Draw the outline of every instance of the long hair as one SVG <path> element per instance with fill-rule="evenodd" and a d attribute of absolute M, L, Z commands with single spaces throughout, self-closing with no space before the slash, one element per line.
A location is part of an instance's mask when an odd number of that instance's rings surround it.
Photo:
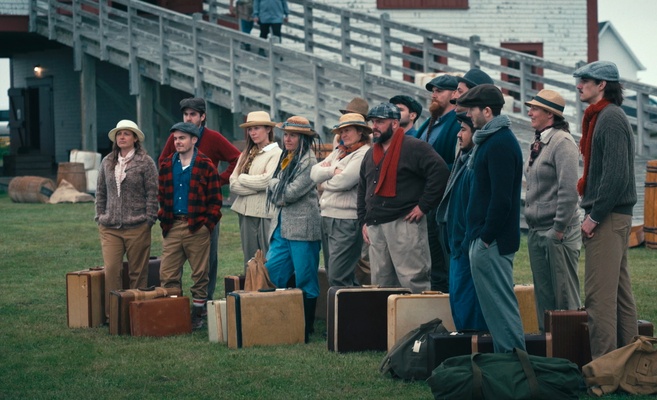
<path fill-rule="evenodd" d="M 282 151 L 275 173 L 272 175 L 280 180 L 273 190 L 268 190 L 267 195 L 267 203 L 268 207 L 275 206 L 277 201 L 282 198 L 284 191 L 288 184 L 294 180 L 301 172 L 302 167 L 304 167 L 303 162 L 304 159 L 309 153 L 314 151 L 316 147 L 315 138 L 316 137 L 299 133 L 299 145 L 294 154 L 294 156 L 285 169 L 281 169 L 281 162 L 287 157 L 288 151 Z"/>
<path fill-rule="evenodd" d="M 371 144 L 371 138 L 369 133 L 363 128 L 359 126 L 355 126 L 357 132 L 361 134 L 361 138 L 359 141 L 359 142 L 363 142 L 367 144 Z"/>
<path fill-rule="evenodd" d="M 623 102 L 623 87 L 620 82 L 606 81 L 606 85 L 605 85 L 603 97 L 612 103 L 618 106 L 621 106 Z M 596 84 L 600 82 L 596 80 Z"/>
<path fill-rule="evenodd" d="M 569 127 L 569 123 L 562 117 L 559 116 L 555 114 L 553 114 L 553 125 L 552 123 L 553 128 L 564 131 L 570 133 Z"/>
<path fill-rule="evenodd" d="M 112 150 L 110 158 L 110 165 L 113 170 L 118 162 L 118 160 L 120 153 L 120 149 L 116 143 L 116 141 L 114 141 L 112 146 Z M 131 131 L 134 137 L 137 139 L 134 144 L 135 154 L 142 152 L 146 155 L 146 150 L 142 148 L 140 141 L 135 133 Z"/>
<path fill-rule="evenodd" d="M 238 174 L 241 173 L 244 167 L 248 160 L 250 153 L 254 147 L 257 147 L 248 133 L 248 128 L 244 129 L 245 136 L 245 140 L 246 144 L 245 148 L 242 152 L 239 162 L 236 168 L 238 172 Z M 268 135 L 268 139 L 271 144 L 274 140 L 274 134 L 273 127 L 269 126 L 264 127 L 269 129 Z"/>

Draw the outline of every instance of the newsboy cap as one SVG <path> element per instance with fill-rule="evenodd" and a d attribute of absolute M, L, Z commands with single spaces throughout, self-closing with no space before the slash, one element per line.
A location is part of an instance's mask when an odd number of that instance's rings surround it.
<path fill-rule="evenodd" d="M 457 99 L 457 105 L 468 108 L 475 107 L 482 107 L 501 108 L 505 103 L 502 92 L 495 86 L 491 84 L 483 84 L 476 86 Z"/>
<path fill-rule="evenodd" d="M 382 103 L 370 109 L 367 115 L 367 119 L 369 120 L 373 118 L 388 119 L 393 119 L 400 120 L 401 116 L 399 108 L 395 105 L 390 103 Z"/>
<path fill-rule="evenodd" d="M 405 105 L 410 111 L 416 113 L 416 120 L 421 115 L 422 109 L 422 105 L 410 96 L 406 95 L 398 95 L 389 99 L 389 102 L 396 105 L 401 104 Z"/>
<path fill-rule="evenodd" d="M 614 82 L 616 82 L 620 80 L 618 68 L 613 62 L 607 61 L 596 61 L 583 66 L 577 69 L 572 75 L 576 78 L 584 78 Z"/>
<path fill-rule="evenodd" d="M 461 112 L 463 113 L 458 113 L 456 114 L 456 118 L 459 122 L 464 123 L 469 126 L 472 131 L 474 131 L 474 124 L 471 118 L 467 116 L 467 112 Z"/>
<path fill-rule="evenodd" d="M 428 83 L 425 86 L 428 91 L 432 91 L 434 87 L 438 89 L 445 90 L 456 91 L 458 83 L 456 76 L 450 75 L 445 74 L 434 78 Z"/>
<path fill-rule="evenodd" d="M 198 138 L 199 136 L 199 128 L 195 125 L 191 123 L 185 122 L 178 122 L 171 127 L 170 132 L 171 133 L 175 132 L 173 131 L 178 131 L 189 134 Z"/>
<path fill-rule="evenodd" d="M 461 77 L 456 77 L 458 82 L 464 82 L 469 89 L 481 84 L 495 84 L 491 77 L 479 68 L 473 68 L 468 71 Z"/>
<path fill-rule="evenodd" d="M 192 109 L 202 114 L 206 113 L 206 103 L 204 99 L 200 98 L 187 98 L 180 101 L 180 110 L 183 111 L 187 108 Z"/>

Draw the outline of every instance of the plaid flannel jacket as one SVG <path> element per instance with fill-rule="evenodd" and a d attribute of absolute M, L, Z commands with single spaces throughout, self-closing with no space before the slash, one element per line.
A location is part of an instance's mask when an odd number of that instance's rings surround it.
<path fill-rule="evenodd" d="M 222 196 L 217 169 L 209 158 L 202 153 L 195 149 L 189 192 L 188 205 L 188 222 L 190 231 L 195 232 L 204 225 L 212 232 L 221 217 Z M 165 238 L 174 221 L 173 206 L 173 175 L 172 160 L 175 153 L 164 159 L 160 166 L 158 199 L 160 206 L 158 213 L 158 218 L 161 222 L 162 233 Z"/>

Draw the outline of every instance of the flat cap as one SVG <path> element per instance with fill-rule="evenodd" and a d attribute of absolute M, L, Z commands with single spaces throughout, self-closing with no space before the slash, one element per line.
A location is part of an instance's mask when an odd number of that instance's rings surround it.
<path fill-rule="evenodd" d="M 471 130 L 474 130 L 474 125 L 472 119 L 468 117 L 466 112 L 461 112 L 463 113 L 458 113 L 456 114 L 456 118 L 459 122 L 464 123 L 469 126 Z"/>
<path fill-rule="evenodd" d="M 618 68 L 613 62 L 607 61 L 596 61 L 583 66 L 577 69 L 573 74 L 574 77 L 579 78 L 584 78 L 616 82 L 620 80 Z"/>
<path fill-rule="evenodd" d="M 494 82 L 490 76 L 478 68 L 473 68 L 466 72 L 464 76 L 456 78 L 458 82 L 464 82 L 469 89 L 481 84 L 494 84 Z"/>
<path fill-rule="evenodd" d="M 206 112 L 206 103 L 204 99 L 200 98 L 187 98 L 180 101 L 180 110 L 183 111 L 188 108 L 195 110 L 203 114 Z"/>
<path fill-rule="evenodd" d="M 398 95 L 389 99 L 389 102 L 396 105 L 401 104 L 405 105 L 411 112 L 415 112 L 419 118 L 422 111 L 422 105 L 417 101 L 411 97 L 407 95 Z"/>
<path fill-rule="evenodd" d="M 401 116 L 399 108 L 395 105 L 390 103 L 382 103 L 370 109 L 367 115 L 367 119 L 369 120 L 373 118 L 388 119 L 393 119 L 400 120 Z"/>
<path fill-rule="evenodd" d="M 505 103 L 502 92 L 495 86 L 491 84 L 483 84 L 476 86 L 457 99 L 457 105 L 468 108 L 475 107 L 482 107 L 501 108 Z"/>
<path fill-rule="evenodd" d="M 173 131 L 178 131 L 189 134 L 198 138 L 199 136 L 199 128 L 195 125 L 191 123 L 185 122 L 178 122 L 171 127 L 170 132 L 171 133 L 175 132 Z"/>
<path fill-rule="evenodd" d="M 455 91 L 457 88 L 458 82 L 456 77 L 452 75 L 445 74 L 434 78 L 429 82 L 425 86 L 428 91 L 432 91 L 434 87 L 438 89 Z"/>

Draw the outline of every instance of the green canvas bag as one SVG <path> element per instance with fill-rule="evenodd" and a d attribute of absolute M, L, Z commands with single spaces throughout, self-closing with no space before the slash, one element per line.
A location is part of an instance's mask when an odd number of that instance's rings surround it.
<path fill-rule="evenodd" d="M 433 371 L 431 377 L 427 380 L 435 399 L 519 399 L 544 399 L 548 400 L 559 399 L 577 399 L 582 377 L 576 364 L 562 358 L 551 358 L 529 355 L 521 349 L 515 349 L 513 353 L 475 353 L 471 355 L 453 357 L 446 360 Z"/>

